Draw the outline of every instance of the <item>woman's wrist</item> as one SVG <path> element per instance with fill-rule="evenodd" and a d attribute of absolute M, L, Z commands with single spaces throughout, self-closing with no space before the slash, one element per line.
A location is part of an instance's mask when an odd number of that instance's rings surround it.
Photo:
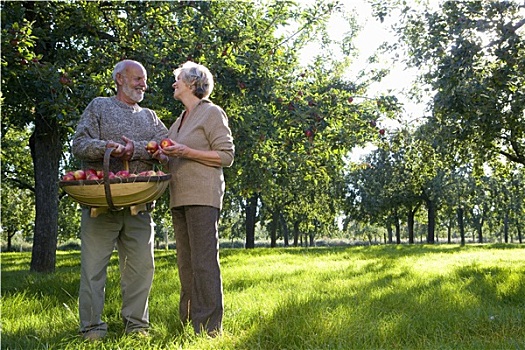
<path fill-rule="evenodd" d="M 169 157 L 163 154 L 159 156 L 161 157 L 160 158 L 159 160 L 160 164 L 164 165 L 168 164 L 169 160 Z"/>

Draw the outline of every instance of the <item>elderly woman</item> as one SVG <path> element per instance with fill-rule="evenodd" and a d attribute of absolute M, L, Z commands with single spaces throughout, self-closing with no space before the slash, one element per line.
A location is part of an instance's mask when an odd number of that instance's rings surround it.
<path fill-rule="evenodd" d="M 218 224 L 225 187 L 223 168 L 231 166 L 234 158 L 234 144 L 226 113 L 208 99 L 213 90 L 214 85 L 213 76 L 206 67 L 192 62 L 187 62 L 174 71 L 175 79 L 173 96 L 184 105 L 185 109 L 169 130 L 168 137 L 173 145 L 161 148 L 158 157 L 165 160 L 169 159 L 169 169 L 172 176 L 170 184 L 170 204 L 176 241 L 177 261 L 181 287 L 179 313 L 182 322 L 191 322 L 196 333 L 204 331 L 213 336 L 222 333 L 223 303 L 222 281 L 219 262 L 219 245 Z"/>

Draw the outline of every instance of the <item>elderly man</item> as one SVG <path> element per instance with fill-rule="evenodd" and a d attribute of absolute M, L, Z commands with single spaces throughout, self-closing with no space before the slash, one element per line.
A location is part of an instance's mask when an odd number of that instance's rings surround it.
<path fill-rule="evenodd" d="M 107 325 L 102 319 L 108 263 L 116 245 L 118 251 L 121 276 L 122 307 L 121 313 L 126 333 L 136 332 L 146 334 L 149 327 L 149 317 L 148 300 L 154 273 L 153 238 L 153 224 L 149 205 L 138 208 L 126 208 L 116 211 L 97 208 L 83 207 L 81 223 L 81 274 L 79 296 L 80 334 L 89 341 L 103 338 L 107 332 Z M 138 173 L 147 170 L 151 170 L 155 161 L 144 147 L 151 140 L 160 140 L 167 136 L 167 129 L 153 110 L 142 108 L 137 104 L 143 100 L 147 85 L 147 72 L 141 63 L 131 60 L 123 60 L 116 65 L 113 72 L 113 78 L 117 87 L 117 95 L 110 97 L 97 97 L 87 106 L 79 122 L 73 141 L 73 155 L 82 161 L 84 168 L 102 169 L 104 154 L 107 148 L 112 148 L 110 170 L 115 171 L 122 170 L 126 162 L 129 167 L 129 171 Z"/>

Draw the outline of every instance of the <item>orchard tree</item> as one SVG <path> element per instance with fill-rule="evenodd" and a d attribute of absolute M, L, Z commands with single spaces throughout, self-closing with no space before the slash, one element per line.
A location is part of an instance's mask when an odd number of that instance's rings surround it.
<path fill-rule="evenodd" d="M 399 153 L 394 153 L 384 145 L 367 155 L 362 162 L 354 165 L 347 175 L 347 190 L 345 210 L 346 222 L 355 221 L 384 225 L 389 233 L 388 242 L 392 243 L 392 233 L 391 226 L 395 227 L 396 244 L 401 244 L 400 223 L 404 205 L 408 205 L 408 198 L 415 199 L 413 207 L 420 207 L 414 194 L 408 192 L 408 188 L 405 186 L 403 176 L 401 176 L 402 168 L 398 166 L 399 158 Z"/>
<path fill-rule="evenodd" d="M 394 13 L 400 16 L 395 29 L 408 53 L 408 64 L 422 68 L 422 80 L 429 84 L 435 94 L 432 104 L 433 116 L 447 131 L 448 141 L 453 146 L 465 162 L 473 155 L 483 163 L 498 154 L 505 156 L 510 161 L 525 165 L 525 94 L 523 90 L 525 83 L 525 4 L 521 1 L 442 1 L 433 8 L 409 6 L 398 0 L 386 1 L 373 1 L 376 14 L 380 19 Z"/>
<path fill-rule="evenodd" d="M 9 251 L 13 250 L 12 242 L 15 235 L 20 235 L 24 240 L 28 238 L 29 234 L 32 230 L 34 219 L 34 186 L 29 152 L 28 139 L 30 134 L 29 130 L 19 130 L 12 128 L 10 129 L 3 129 L 1 154 L 2 158 L 1 187 L 2 194 L 1 199 L 2 214 L 1 218 L 2 238 L 5 238 L 6 246 L 6 250 Z M 12 151 L 18 149 L 17 153 Z"/>
<path fill-rule="evenodd" d="M 503 242 L 508 243 L 513 235 L 522 243 L 520 222 L 523 222 L 523 209 L 525 205 L 525 197 L 523 193 L 519 188 L 525 174 L 525 167 L 506 161 L 506 159 L 500 159 L 490 162 L 490 180 L 486 182 L 487 191 L 490 195 L 491 201 L 490 220 L 495 232 L 502 233 L 501 238 Z"/>
<path fill-rule="evenodd" d="M 272 134 L 275 126 L 270 111 L 277 96 L 281 96 L 297 64 L 296 50 L 303 46 L 313 29 L 324 22 L 334 6 L 322 3 L 303 10 L 288 2 L 257 4 L 246 2 L 2 2 L 2 138 L 8 128 L 31 129 L 30 146 L 33 163 L 36 213 L 31 271 L 50 272 L 54 270 L 56 255 L 59 189 L 57 184 L 62 164 L 70 164 L 66 159 L 68 143 L 83 109 L 93 97 L 114 95 L 114 84 L 111 78 L 111 70 L 116 62 L 125 58 L 140 60 L 148 71 L 149 93 L 142 105 L 155 109 L 166 124 L 170 125 L 180 113 L 181 107 L 172 97 L 173 69 L 185 61 L 190 60 L 207 65 L 216 76 L 217 84 L 212 99 L 227 110 L 238 151 L 234 167 L 226 170 L 228 204 L 240 198 L 251 200 L 256 192 L 251 184 L 261 166 L 249 160 L 254 158 L 249 150 L 261 134 Z M 296 34 L 289 37 L 275 35 L 275 30 L 296 19 L 301 25 Z M 19 173 L 12 178 L 22 178 Z"/>
<path fill-rule="evenodd" d="M 99 95 L 110 95 L 114 86 L 111 77 L 111 68 L 121 58 L 134 58 L 140 60 L 149 68 L 149 64 L 162 49 L 153 45 L 154 41 L 142 38 L 144 29 L 151 23 L 166 23 L 160 19 L 152 19 L 155 14 L 148 9 L 155 7 L 160 9 L 163 5 L 165 13 L 170 9 L 161 3 L 82 2 L 2 2 L 2 132 L 12 127 L 21 130 L 29 127 L 33 130 L 29 140 L 34 172 L 35 204 L 36 210 L 31 270 L 39 272 L 54 272 L 56 256 L 59 190 L 58 185 L 60 164 L 67 142 L 82 111 L 92 98 Z"/>

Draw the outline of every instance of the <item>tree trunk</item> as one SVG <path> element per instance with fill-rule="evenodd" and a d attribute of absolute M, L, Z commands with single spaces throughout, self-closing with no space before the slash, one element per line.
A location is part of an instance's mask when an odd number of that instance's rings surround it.
<path fill-rule="evenodd" d="M 505 243 L 509 243 L 509 216 L 508 211 L 505 212 L 504 223 L 504 241 Z"/>
<path fill-rule="evenodd" d="M 464 210 L 462 207 L 458 207 L 457 212 L 458 226 L 460 234 L 461 242 L 461 246 L 464 246 L 465 244 L 465 235 L 464 218 L 463 213 L 464 215 Z"/>
<path fill-rule="evenodd" d="M 296 247 L 299 245 L 299 221 L 295 221 L 294 223 L 293 234 L 293 246 Z"/>
<path fill-rule="evenodd" d="M 246 214 L 246 238 L 245 249 L 251 249 L 255 247 L 254 243 L 255 241 L 255 231 L 256 217 L 256 213 L 258 198 L 258 194 L 253 194 L 248 200 L 247 204 L 245 208 Z"/>
<path fill-rule="evenodd" d="M 393 242 L 393 232 L 391 224 L 389 224 L 391 223 L 387 224 L 388 242 L 390 244 L 394 243 Z"/>
<path fill-rule="evenodd" d="M 279 216 L 281 225 L 283 232 L 284 243 L 284 247 L 288 247 L 289 245 L 289 232 L 287 224 L 283 214 L 281 213 Z"/>
<path fill-rule="evenodd" d="M 436 213 L 435 202 L 431 200 L 427 200 L 427 211 L 428 209 L 427 217 L 428 221 L 427 242 L 431 244 L 435 243 L 435 223 Z"/>
<path fill-rule="evenodd" d="M 12 239 L 16 233 L 16 231 L 12 233 L 7 233 L 7 245 L 6 250 L 7 252 L 11 252 L 12 250 Z"/>
<path fill-rule="evenodd" d="M 516 225 L 517 229 L 518 239 L 519 243 L 522 244 L 522 234 L 519 220 L 516 220 Z"/>
<path fill-rule="evenodd" d="M 59 128 L 55 120 L 51 118 L 47 119 L 37 116 L 35 123 L 35 130 L 31 137 L 30 142 L 31 153 L 33 160 L 35 179 L 35 208 L 36 210 L 34 240 L 32 250 L 32 257 L 29 271 L 48 273 L 55 271 L 58 228 L 58 180 L 59 176 L 58 172 L 62 146 Z"/>
<path fill-rule="evenodd" d="M 395 225 L 396 238 L 396 242 L 397 244 L 401 244 L 401 240 L 400 236 L 401 230 L 399 221 L 396 220 Z"/>
<path fill-rule="evenodd" d="M 451 243 L 452 227 L 452 218 L 449 218 L 449 223 L 447 229 L 447 240 L 450 245 Z"/>
<path fill-rule="evenodd" d="M 414 244 L 414 221 L 415 211 L 409 210 L 408 213 L 407 222 L 408 234 L 409 244 Z"/>
<path fill-rule="evenodd" d="M 476 229 L 478 238 L 477 239 L 478 243 L 483 243 L 483 224 L 484 220 L 482 217 L 479 221 L 479 225 L 476 225 Z"/>
<path fill-rule="evenodd" d="M 276 247 L 277 235 L 277 229 L 279 222 L 279 209 L 275 209 L 272 214 L 272 221 L 270 225 L 270 238 L 271 242 L 270 243 L 270 247 L 272 248 Z"/>

